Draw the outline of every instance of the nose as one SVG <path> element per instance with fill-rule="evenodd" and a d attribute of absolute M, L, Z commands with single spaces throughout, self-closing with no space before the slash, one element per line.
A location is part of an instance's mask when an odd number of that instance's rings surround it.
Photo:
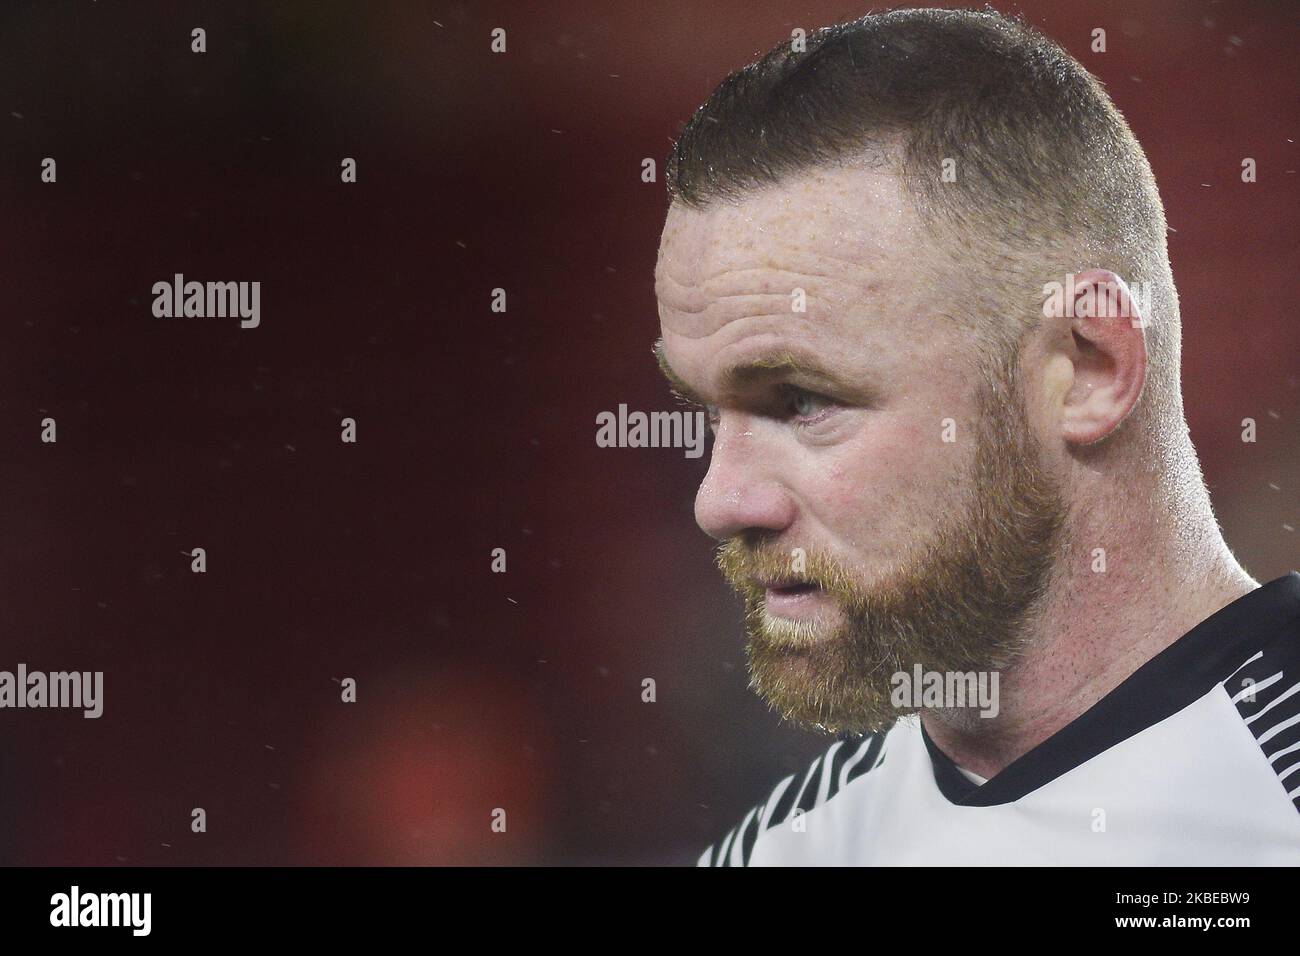
<path fill-rule="evenodd" d="M 793 523 L 795 515 L 794 503 L 788 491 L 776 476 L 771 454 L 765 455 L 761 440 L 745 417 L 724 414 L 717 427 L 708 471 L 698 490 L 695 502 L 695 518 L 701 529 L 717 540 L 729 539 L 747 531 L 782 532 Z"/>

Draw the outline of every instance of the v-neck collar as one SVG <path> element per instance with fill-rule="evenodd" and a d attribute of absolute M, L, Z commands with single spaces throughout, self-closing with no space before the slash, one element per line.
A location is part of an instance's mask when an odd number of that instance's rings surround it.
<path fill-rule="evenodd" d="M 1216 612 L 1151 659 L 1088 710 L 980 786 L 964 776 L 950 758 L 939 749 L 920 722 L 922 736 L 932 761 L 937 787 L 951 803 L 968 806 L 994 806 L 1016 801 L 1124 740 L 1184 709 L 1231 675 L 1255 651 L 1300 622 L 1300 574 L 1294 571 L 1254 590 Z"/>

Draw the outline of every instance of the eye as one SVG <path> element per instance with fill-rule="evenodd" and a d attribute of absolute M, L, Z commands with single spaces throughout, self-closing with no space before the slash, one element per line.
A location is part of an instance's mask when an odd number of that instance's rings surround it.
<path fill-rule="evenodd" d="M 800 388 L 791 388 L 788 395 L 788 407 L 792 415 L 799 419 L 815 419 L 819 418 L 833 405 L 832 401 L 824 396 Z"/>

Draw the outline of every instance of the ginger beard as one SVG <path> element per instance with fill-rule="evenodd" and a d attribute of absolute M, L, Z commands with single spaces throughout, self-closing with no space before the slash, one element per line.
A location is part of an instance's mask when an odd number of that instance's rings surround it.
<path fill-rule="evenodd" d="M 1011 665 L 1026 648 L 1025 622 L 1047 587 L 1061 551 L 1067 508 L 1055 478 L 1045 470 L 1038 444 L 1026 421 L 1013 350 L 987 374 L 979 396 L 973 460 L 967 471 L 956 520 L 941 525 L 898 570 L 882 580 L 862 583 L 835 557 L 798 542 L 779 548 L 762 533 L 732 537 L 718 548 L 717 562 L 727 580 L 745 598 L 750 686 L 788 721 L 833 733 L 883 731 L 916 707 L 896 707 L 891 700 L 893 674 L 914 670 L 946 672 L 999 671 Z M 797 620 L 771 615 L 764 607 L 766 592 L 759 580 L 815 585 L 832 598 L 840 613 L 835 620 Z M 803 547 L 802 561 L 791 558 L 795 547 Z"/>

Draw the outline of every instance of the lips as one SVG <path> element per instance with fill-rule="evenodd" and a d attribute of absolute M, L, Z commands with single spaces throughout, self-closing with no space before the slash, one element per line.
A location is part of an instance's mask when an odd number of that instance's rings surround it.
<path fill-rule="evenodd" d="M 792 619 L 811 619 L 817 616 L 819 610 L 824 604 L 825 591 L 819 586 L 811 582 L 788 579 L 775 579 L 757 582 L 764 590 L 763 606 L 767 614 L 777 617 Z"/>
<path fill-rule="evenodd" d="M 789 581 L 791 582 L 759 582 L 766 592 L 784 595 L 795 595 L 820 590 L 819 586 L 810 582 Z"/>

